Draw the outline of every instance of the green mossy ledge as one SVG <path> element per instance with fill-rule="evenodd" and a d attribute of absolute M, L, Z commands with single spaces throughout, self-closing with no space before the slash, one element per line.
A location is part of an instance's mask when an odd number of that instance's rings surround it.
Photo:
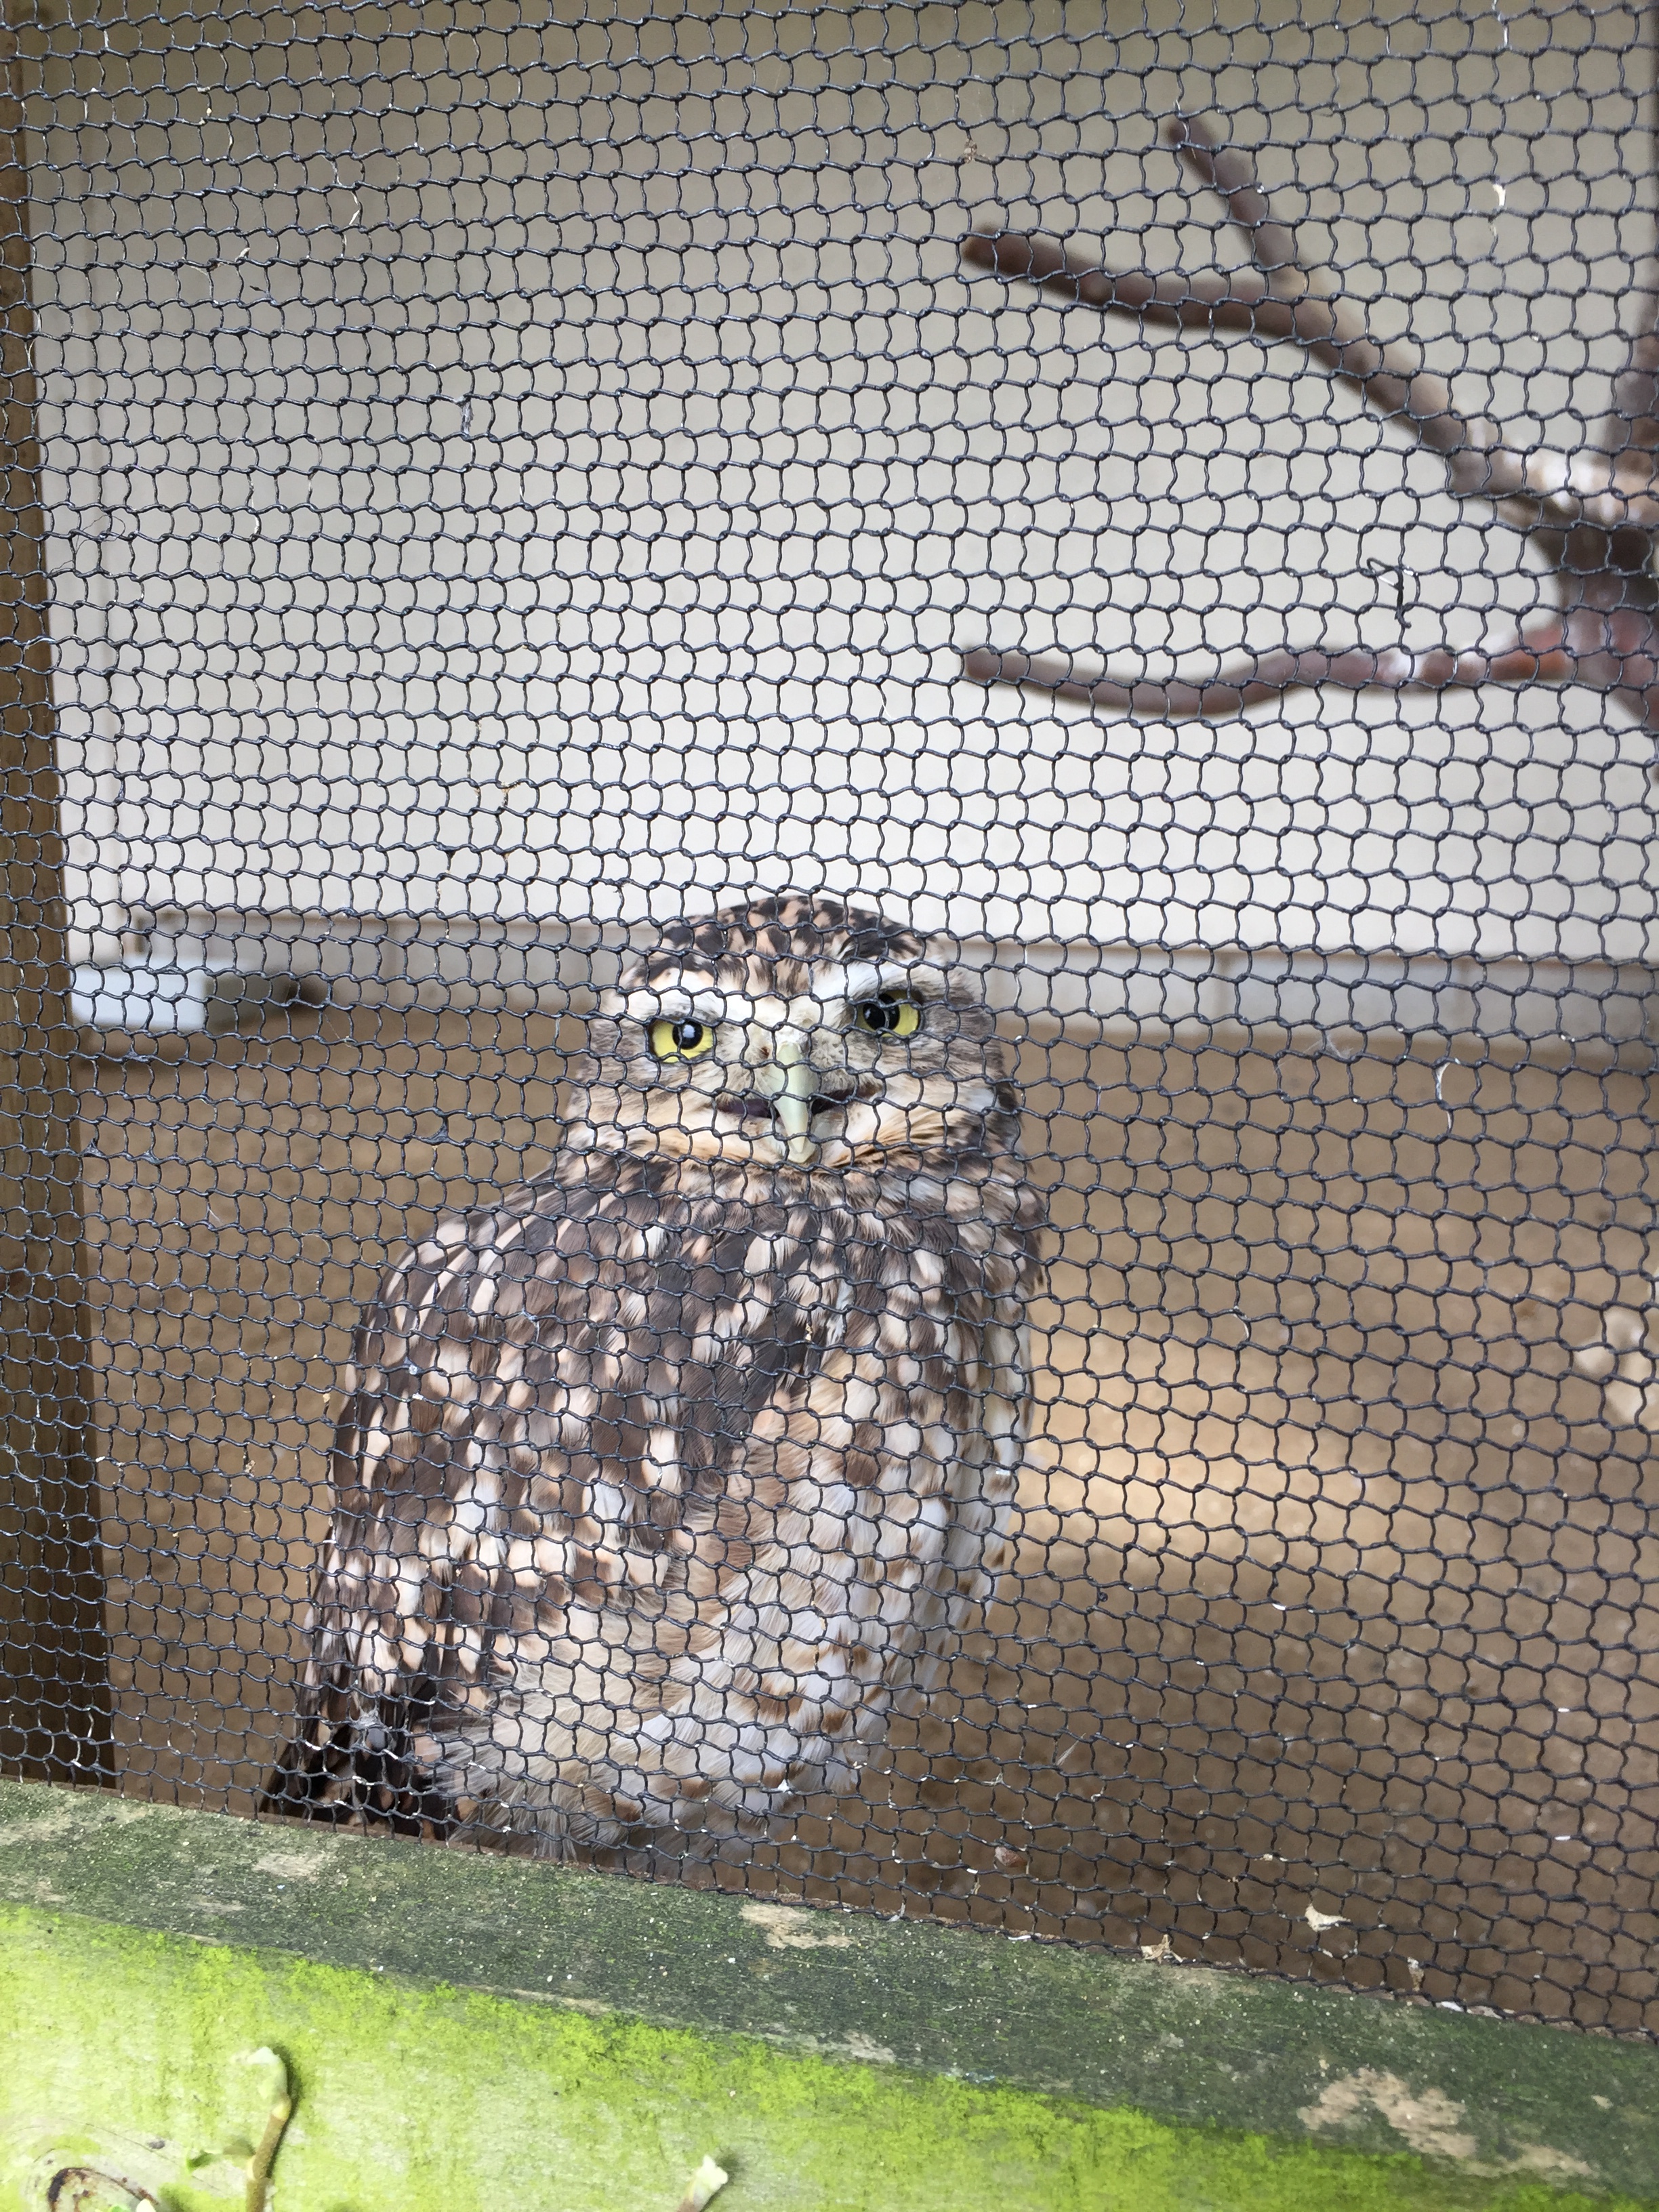
<path fill-rule="evenodd" d="M 108 2177 L 168 2212 L 225 2212 L 241 2204 L 241 2162 L 265 2115 L 246 2054 L 270 2045 L 286 2061 L 298 2103 L 274 2168 L 272 2212 L 670 2212 L 705 2153 L 732 2175 L 714 2212 L 1445 2212 L 1659 2203 L 1659 2049 L 1173 1966 L 663 1887 L 513 1860 L 276 1826 L 30 1784 L 0 1784 L 0 2212 L 47 2212 L 66 2167 Z"/>

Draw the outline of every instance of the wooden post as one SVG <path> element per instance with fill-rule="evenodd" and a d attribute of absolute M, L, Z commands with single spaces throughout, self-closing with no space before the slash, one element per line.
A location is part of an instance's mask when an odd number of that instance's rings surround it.
<path fill-rule="evenodd" d="M 107 1768 L 110 1720 L 107 1641 L 103 1621 L 95 1464 L 87 1385 L 88 1338 L 81 1267 L 79 1172 L 59 781 L 55 757 L 33 342 L 27 191 L 22 139 L 22 42 L 10 7 L 0 35 L 0 1765 L 51 1779 L 92 1779 Z"/>

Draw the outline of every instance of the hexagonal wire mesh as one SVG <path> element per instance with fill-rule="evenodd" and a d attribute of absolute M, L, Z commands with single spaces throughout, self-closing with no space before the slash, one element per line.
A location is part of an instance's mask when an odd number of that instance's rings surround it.
<path fill-rule="evenodd" d="M 1659 2027 L 1659 1671 L 1654 1172 L 1656 307 L 1650 39 L 1632 9 L 1596 0 L 1039 0 L 922 9 L 518 0 L 275 7 L 77 1 L 15 33 L 5 313 L 15 540 L 5 684 L 15 1024 L 9 1030 L 7 1760 L 181 1802 L 391 1826 L 772 1893 L 950 1917 L 1638 2032 Z M 671 923 L 736 905 L 725 963 L 706 932 L 624 973 Z"/>

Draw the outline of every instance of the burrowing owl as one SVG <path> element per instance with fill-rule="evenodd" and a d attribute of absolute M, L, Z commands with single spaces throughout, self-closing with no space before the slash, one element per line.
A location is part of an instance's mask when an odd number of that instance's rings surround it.
<path fill-rule="evenodd" d="M 762 1832 L 802 1793 L 843 1787 L 902 1692 L 927 1687 L 945 1634 L 1006 1561 L 1006 1524 L 1028 1424 L 1024 1308 L 1040 1281 L 1041 1203 L 1023 1176 L 1008 1056 L 973 975 L 877 914 L 793 894 L 675 926 L 604 995 L 574 1078 L 565 1142 L 551 1170 L 484 1210 L 447 1221 L 392 1270 L 361 1328 L 335 1455 L 336 1521 L 316 1591 L 302 1723 L 269 1790 L 273 1808 L 440 1832 L 509 1831 L 550 1855 L 647 1831 Z"/>

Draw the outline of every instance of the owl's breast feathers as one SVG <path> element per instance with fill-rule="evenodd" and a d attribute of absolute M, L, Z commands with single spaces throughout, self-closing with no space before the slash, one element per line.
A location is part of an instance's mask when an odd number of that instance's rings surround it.
<path fill-rule="evenodd" d="M 1022 1313 L 1040 1278 L 1041 1205 L 1009 1156 L 982 1154 L 832 1176 L 596 1152 L 573 1152 L 493 1209 L 445 1223 L 390 1275 L 361 1328 L 333 1458 L 337 1515 L 316 1601 L 307 1715 L 272 1793 L 279 1807 L 452 1826 L 458 1802 L 539 1789 L 549 1808 L 587 1805 L 595 1834 L 708 1792 L 753 1807 L 890 1701 L 927 1628 L 951 1617 L 995 1575 L 1026 1422 Z"/>

